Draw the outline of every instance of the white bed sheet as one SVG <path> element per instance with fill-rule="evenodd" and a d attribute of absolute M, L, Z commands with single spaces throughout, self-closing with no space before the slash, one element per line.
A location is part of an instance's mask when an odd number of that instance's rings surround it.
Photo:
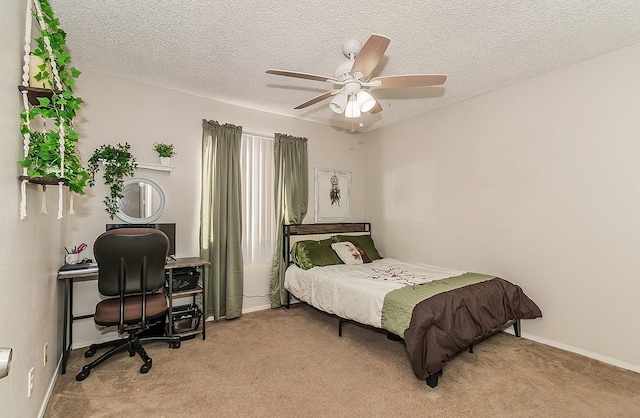
<path fill-rule="evenodd" d="M 402 262 L 388 257 L 370 263 L 359 265 L 337 265 L 322 267 L 315 267 L 305 271 L 294 264 L 288 267 L 285 276 L 285 288 L 295 297 L 323 311 L 381 329 L 381 313 L 385 295 L 390 291 L 407 285 L 416 284 L 463 275 L 465 271 L 454 270 L 425 264 Z"/>

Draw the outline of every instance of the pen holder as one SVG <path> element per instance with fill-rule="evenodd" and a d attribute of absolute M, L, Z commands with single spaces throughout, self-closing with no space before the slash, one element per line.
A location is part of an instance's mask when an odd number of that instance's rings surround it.
<path fill-rule="evenodd" d="M 78 264 L 81 259 L 80 254 L 78 253 L 71 253 L 66 255 L 66 260 L 65 258 L 66 264 Z"/>

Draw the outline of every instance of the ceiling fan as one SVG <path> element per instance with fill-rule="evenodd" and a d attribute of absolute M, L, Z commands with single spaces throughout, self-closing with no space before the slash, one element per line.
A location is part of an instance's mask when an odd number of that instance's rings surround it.
<path fill-rule="evenodd" d="M 330 110 L 349 118 L 355 118 L 360 117 L 362 112 L 377 113 L 383 110 L 378 100 L 371 94 L 370 89 L 382 88 L 415 87 L 442 85 L 447 80 L 447 75 L 432 75 L 422 74 L 369 77 L 382 58 L 391 40 L 385 36 L 372 34 L 363 46 L 359 40 L 349 40 L 342 45 L 343 53 L 348 59 L 336 67 L 333 77 L 329 77 L 284 70 L 270 69 L 265 73 L 277 75 L 332 83 L 336 87 L 295 107 L 295 109 L 302 109 L 334 96 L 329 104 Z"/>

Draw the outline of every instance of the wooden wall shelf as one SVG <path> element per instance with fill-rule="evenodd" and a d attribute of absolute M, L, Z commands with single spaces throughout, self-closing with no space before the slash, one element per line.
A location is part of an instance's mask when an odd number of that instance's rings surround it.
<path fill-rule="evenodd" d="M 17 176 L 21 181 L 26 179 L 29 183 L 41 185 L 58 185 L 61 180 L 64 185 L 68 185 L 68 179 L 64 178 L 37 177 L 32 178 L 28 176 Z"/>
<path fill-rule="evenodd" d="M 53 95 L 54 91 L 49 89 L 33 87 L 18 86 L 20 92 L 24 91 L 28 91 L 28 99 L 30 104 L 34 106 L 39 105 L 38 97 L 51 99 Z"/>
<path fill-rule="evenodd" d="M 137 168 L 142 169 L 154 170 L 158 171 L 162 171 L 170 173 L 173 170 L 174 166 L 163 165 L 159 164 L 145 163 L 137 163 Z"/>

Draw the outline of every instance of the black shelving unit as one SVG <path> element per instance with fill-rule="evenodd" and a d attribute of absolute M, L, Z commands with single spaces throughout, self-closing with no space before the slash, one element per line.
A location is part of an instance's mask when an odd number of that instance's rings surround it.
<path fill-rule="evenodd" d="M 206 337 L 205 321 L 207 308 L 206 299 L 206 275 L 205 268 L 208 263 L 200 258 L 180 258 L 170 262 L 166 265 L 167 273 L 167 283 L 166 290 L 168 297 L 169 305 L 168 318 L 166 326 L 166 334 L 170 336 L 178 335 L 182 338 L 190 337 L 201 334 L 203 341 Z M 200 311 L 200 319 L 197 329 L 181 332 L 174 332 L 174 312 L 176 308 L 174 303 L 176 299 L 184 298 L 191 297 L 191 305 L 197 305 Z M 193 268 L 199 270 L 199 277 L 195 288 L 184 290 L 173 291 L 173 277 L 174 269 Z"/>

